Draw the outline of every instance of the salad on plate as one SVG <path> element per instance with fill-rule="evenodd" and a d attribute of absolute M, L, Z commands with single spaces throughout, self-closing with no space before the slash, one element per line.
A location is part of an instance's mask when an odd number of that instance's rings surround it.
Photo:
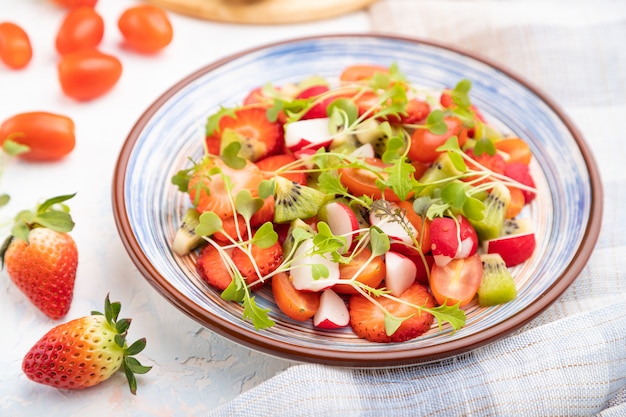
<path fill-rule="evenodd" d="M 172 183 L 188 196 L 189 205 L 171 246 L 177 256 L 194 256 L 197 274 L 225 299 L 242 305 L 242 319 L 250 321 L 259 332 L 274 325 L 273 312 L 255 303 L 255 292 L 268 285 L 277 307 L 292 320 L 310 322 L 319 329 L 349 328 L 360 338 L 379 343 L 400 342 L 420 337 L 435 324 L 457 330 L 465 326 L 464 308 L 473 303 L 486 307 L 511 302 L 518 294 L 512 268 L 529 260 L 537 246 L 528 207 L 537 193 L 529 167 L 533 154 L 524 139 L 497 130 L 470 101 L 471 82 L 465 79 L 440 92 L 408 81 L 396 64 L 388 67 L 367 64 L 348 66 L 333 81 L 314 75 L 295 84 L 275 85 L 270 83 L 252 90 L 240 105 L 221 108 L 207 118 L 203 156 L 172 177 Z"/>

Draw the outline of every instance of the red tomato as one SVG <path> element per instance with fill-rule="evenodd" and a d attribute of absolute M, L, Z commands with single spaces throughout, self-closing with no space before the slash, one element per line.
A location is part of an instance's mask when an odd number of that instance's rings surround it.
<path fill-rule="evenodd" d="M 53 3 L 55 3 L 60 6 L 68 8 L 71 8 L 83 6 L 88 6 L 93 7 L 97 4 L 97 0 L 52 0 Z"/>
<path fill-rule="evenodd" d="M 340 179 L 343 184 L 352 194 L 357 196 L 362 195 L 370 196 L 375 199 L 382 199 L 383 195 L 381 191 L 376 185 L 376 175 L 367 169 L 355 168 L 339 168 L 340 175 Z M 391 189 L 387 188 L 384 193 L 385 199 L 389 201 L 397 202 L 401 200 Z M 369 164 L 376 167 L 384 167 L 388 165 L 378 158 L 366 158 L 365 161 Z M 386 175 L 383 171 L 382 176 Z"/>
<path fill-rule="evenodd" d="M 319 307 L 321 293 L 317 292 L 303 291 L 299 291 L 294 287 L 288 273 L 281 272 L 272 277 L 272 292 L 276 303 L 282 312 L 289 317 L 298 321 L 302 321 L 312 318 Z"/>
<path fill-rule="evenodd" d="M 428 253 L 431 249 L 430 225 L 432 221 L 427 218 L 423 219 L 420 215 L 417 214 L 413 208 L 413 204 L 409 201 L 403 201 L 398 203 L 398 206 L 405 211 L 408 221 L 414 226 L 418 233 L 416 239 L 420 245 L 424 253 Z"/>
<path fill-rule="evenodd" d="M 340 75 L 340 81 L 345 83 L 348 82 L 357 82 L 367 80 L 372 78 L 377 73 L 381 73 L 386 74 L 390 71 L 387 67 L 376 65 L 372 65 L 364 64 L 362 65 L 354 65 L 346 67 Z"/>
<path fill-rule="evenodd" d="M 444 121 L 448 127 L 447 132 L 440 135 L 434 134 L 426 129 L 416 129 L 411 136 L 410 147 L 408 152 L 408 156 L 412 161 L 427 162 L 432 162 L 441 154 L 436 150 L 445 143 L 451 136 L 458 136 L 459 147 L 463 145 L 467 139 L 467 130 L 462 124 L 461 120 L 455 117 L 446 117 Z"/>
<path fill-rule="evenodd" d="M 18 155 L 19 158 L 30 161 L 53 161 L 61 159 L 72 151 L 75 145 L 75 127 L 72 119 L 62 115 L 45 112 L 28 112 L 15 115 L 5 120 L 0 127 L 0 140 L 2 144 L 7 138 L 29 147 L 29 151 Z"/>
<path fill-rule="evenodd" d="M 82 50 L 67 54 L 62 56 L 58 64 L 58 73 L 59 79 L 63 92 L 68 96 L 77 100 L 84 101 L 90 100 L 101 96 L 111 90 L 121 76 L 122 70 L 122 64 L 116 57 L 102 53 L 96 50 Z"/>
<path fill-rule="evenodd" d="M 513 137 L 511 138 L 506 138 L 495 142 L 496 149 L 507 154 L 508 158 L 505 160 L 508 162 L 516 162 L 523 163 L 527 165 L 529 164 L 532 158 L 532 152 L 528 144 L 520 138 Z"/>
<path fill-rule="evenodd" d="M 355 280 L 373 288 L 377 288 L 385 278 L 386 270 L 385 264 L 381 256 L 377 256 L 368 264 L 364 268 Z M 339 269 L 341 279 L 352 279 L 356 272 L 363 267 L 364 263 L 371 257 L 371 251 L 365 247 L 361 252 L 356 255 L 349 264 L 340 264 Z M 332 287 L 336 293 L 343 294 L 355 294 L 358 292 L 349 284 L 338 284 Z"/>
<path fill-rule="evenodd" d="M 467 258 L 459 259 L 455 259 L 445 266 L 433 265 L 429 281 L 431 292 L 439 304 L 455 305 L 460 302 L 460 306 L 463 307 L 472 301 L 478 290 L 482 279 L 483 267 L 479 254 L 475 254 Z"/>
<path fill-rule="evenodd" d="M 25 31 L 19 26 L 13 23 L 8 22 L 4 22 L 0 24 L 0 59 L 9 67 L 13 69 L 22 69 L 29 63 L 32 57 L 32 49 L 29 37 Z"/>
<path fill-rule="evenodd" d="M 154 53 L 166 47 L 173 40 L 173 29 L 168 16 L 163 9 L 156 6 L 148 5 L 140 5 L 126 9 L 118 19 L 118 27 L 128 45 L 132 48 L 140 52 L 147 53 Z"/>
<path fill-rule="evenodd" d="M 97 47 L 100 43 L 103 37 L 104 31 L 104 19 L 91 7 L 85 6 L 81 6 L 68 11 L 57 33 L 55 46 L 57 50 L 61 55 L 83 49 L 92 49 Z"/>

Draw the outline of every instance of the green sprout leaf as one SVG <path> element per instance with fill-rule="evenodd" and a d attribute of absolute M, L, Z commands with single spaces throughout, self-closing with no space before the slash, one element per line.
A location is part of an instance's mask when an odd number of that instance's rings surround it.
<path fill-rule="evenodd" d="M 429 113 L 426 122 L 427 127 L 428 125 L 428 130 L 432 133 L 436 135 L 443 135 L 448 131 L 448 127 L 444 120 L 444 114 L 442 110 L 436 109 Z"/>
<path fill-rule="evenodd" d="M 238 141 L 232 141 L 223 149 L 221 153 L 222 159 L 226 165 L 234 169 L 241 169 L 245 167 L 247 163 L 245 158 L 240 157 L 239 153 L 241 149 L 241 143 Z"/>
<path fill-rule="evenodd" d="M 213 212 L 203 212 L 199 217 L 199 223 L 196 227 L 194 231 L 196 235 L 201 236 L 210 236 L 219 231 L 223 231 L 223 226 L 222 219 Z"/>
<path fill-rule="evenodd" d="M 264 203 L 264 199 L 257 197 L 252 197 L 252 196 L 249 190 L 241 190 L 237 195 L 235 199 L 235 205 L 236 211 L 244 217 L 248 222 L 251 217 L 263 207 Z"/>
<path fill-rule="evenodd" d="M 244 308 L 243 313 L 243 319 L 250 319 L 254 326 L 257 331 L 263 329 L 272 327 L 276 323 L 268 316 L 269 309 L 264 309 L 258 306 L 256 302 L 254 297 L 249 297 L 243 300 L 243 304 Z"/>
<path fill-rule="evenodd" d="M 10 135 L 9 138 L 4 141 L 2 145 L 2 150 L 8 155 L 13 157 L 29 151 L 31 149 L 28 146 L 17 142 L 11 139 Z"/>
<path fill-rule="evenodd" d="M 396 317 L 387 312 L 384 316 L 384 326 L 387 336 L 391 336 L 396 332 L 403 322 L 413 316 L 411 315 L 407 317 L 401 318 Z"/>
<path fill-rule="evenodd" d="M 379 256 L 384 254 L 388 252 L 390 248 L 390 241 L 388 236 L 379 228 L 375 226 L 371 226 L 369 230 L 370 230 L 370 241 L 372 256 Z"/>
<path fill-rule="evenodd" d="M 262 226 L 258 228 L 251 242 L 261 248 L 268 248 L 274 245 L 278 240 L 278 234 L 275 232 L 274 227 L 272 222 L 265 222 Z"/>
<path fill-rule="evenodd" d="M 314 280 L 316 280 L 324 278 L 328 278 L 330 274 L 328 267 L 322 264 L 312 264 L 311 267 L 312 276 Z"/>

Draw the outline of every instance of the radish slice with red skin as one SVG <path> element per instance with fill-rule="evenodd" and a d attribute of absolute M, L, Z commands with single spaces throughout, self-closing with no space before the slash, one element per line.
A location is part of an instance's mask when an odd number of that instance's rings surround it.
<path fill-rule="evenodd" d="M 292 266 L 290 273 L 294 287 L 298 290 L 311 291 L 322 291 L 336 284 L 340 278 L 339 264 L 331 260 L 329 256 L 324 256 L 320 254 L 310 254 L 314 247 L 313 239 L 308 239 L 300 243 L 294 254 Z M 326 267 L 329 273 L 328 277 L 324 278 L 315 279 L 313 275 L 313 265 L 322 265 Z"/>
<path fill-rule="evenodd" d="M 378 211 L 372 210 L 369 216 L 371 224 L 380 228 L 392 241 L 394 240 L 402 242 L 410 245 L 413 244 L 413 240 L 418 233 L 416 229 L 404 215 L 404 223 L 412 233 L 412 237 L 408 234 L 406 229 L 395 219 L 392 219 L 382 211 Z M 397 210 L 401 211 L 395 203 L 387 202 L 391 211 L 394 212 Z"/>
<path fill-rule="evenodd" d="M 330 202 L 325 207 L 327 222 L 333 234 L 339 236 L 344 236 L 346 239 L 346 243 L 341 253 L 343 253 L 351 249 L 356 242 L 354 238 L 355 234 L 354 232 L 359 229 L 359 222 L 353 210 L 345 204 L 340 202 Z"/>
<path fill-rule="evenodd" d="M 414 262 L 407 257 L 401 254 L 389 251 L 385 255 L 386 272 L 385 283 L 385 287 L 390 291 L 391 295 L 399 297 L 401 294 L 415 282 L 417 273 L 417 268 Z"/>
<path fill-rule="evenodd" d="M 348 326 L 350 318 L 348 309 L 343 299 L 331 289 L 325 289 L 320 298 L 320 305 L 313 318 L 313 325 L 319 328 L 331 329 Z"/>
<path fill-rule="evenodd" d="M 332 141 L 332 135 L 329 129 L 330 118 L 315 118 L 313 119 L 300 120 L 285 124 L 285 133 L 284 138 L 286 147 L 292 151 L 296 151 L 305 148 L 317 149 L 328 146 Z"/>

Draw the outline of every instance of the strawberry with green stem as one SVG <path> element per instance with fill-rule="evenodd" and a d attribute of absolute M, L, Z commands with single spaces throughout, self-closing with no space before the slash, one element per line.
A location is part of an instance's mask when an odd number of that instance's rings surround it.
<path fill-rule="evenodd" d="M 104 313 L 93 311 L 90 316 L 84 316 L 56 326 L 47 332 L 40 340 L 36 342 L 23 358 L 22 365 L 23 372 L 31 381 L 61 389 L 79 390 L 94 386 L 108 379 L 120 369 L 125 373 L 132 394 L 136 394 L 137 384 L 135 374 L 146 374 L 152 367 L 143 365 L 133 356 L 144 350 L 147 341 L 143 337 L 128 346 L 126 339 L 131 319 L 117 319 L 122 305 L 118 302 L 111 302 L 107 294 L 104 305 Z"/>
<path fill-rule="evenodd" d="M 3 266 L 14 283 L 39 310 L 52 319 L 60 319 L 66 315 L 71 305 L 78 263 L 78 251 L 75 243 L 69 232 L 74 228 L 74 223 L 64 202 L 72 198 L 75 194 L 53 197 L 41 203 L 34 211 L 28 210 L 21 211 L 16 217 L 10 235 L 5 241 L 0 251 Z"/>

